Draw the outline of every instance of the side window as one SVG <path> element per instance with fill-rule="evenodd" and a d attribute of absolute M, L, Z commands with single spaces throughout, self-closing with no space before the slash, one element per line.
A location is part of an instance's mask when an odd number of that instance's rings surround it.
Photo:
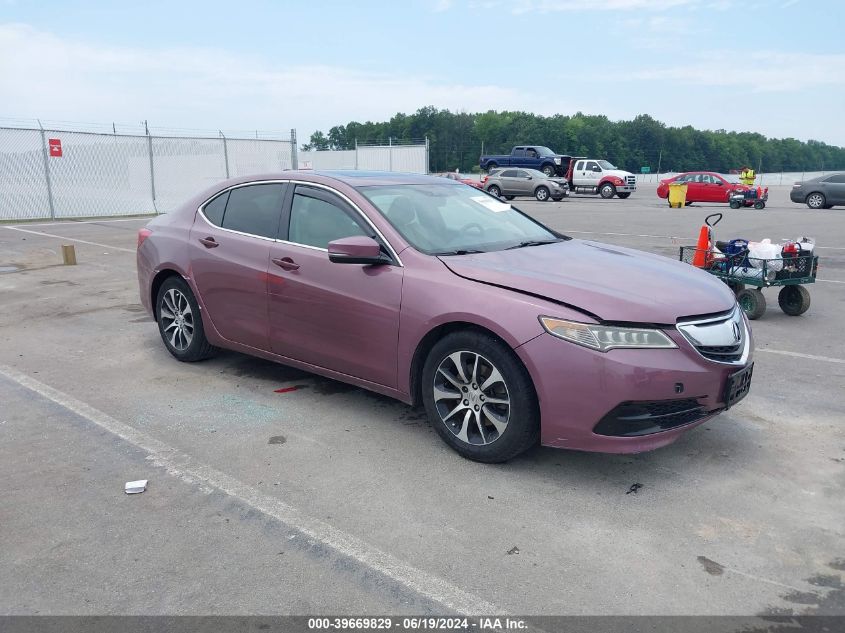
<path fill-rule="evenodd" d="M 593 171 L 597 172 L 602 170 L 600 168 L 598 165 L 595 161 L 588 161 L 586 167 L 587 171 Z"/>
<path fill-rule="evenodd" d="M 517 177 L 517 170 L 509 169 L 511 170 L 506 170 L 502 171 L 499 175 L 499 177 L 504 178 L 512 178 Z"/>
<path fill-rule="evenodd" d="M 229 195 L 229 191 L 226 191 L 205 204 L 203 208 L 203 213 L 208 220 L 214 225 L 221 226 L 226 205 Z"/>
<path fill-rule="evenodd" d="M 845 183 L 845 174 L 837 174 L 832 176 L 827 179 L 827 182 L 838 184 L 842 184 Z"/>
<path fill-rule="evenodd" d="M 513 151 L 513 156 L 516 157 L 524 157 L 525 155 L 525 149 L 523 148 L 515 148 Z"/>
<path fill-rule="evenodd" d="M 520 178 L 527 178 L 529 175 L 527 171 L 523 170 L 517 170 L 517 177 Z"/>
<path fill-rule="evenodd" d="M 578 171 L 583 171 L 585 168 L 585 161 L 578 161 L 575 170 Z"/>
<path fill-rule="evenodd" d="M 708 174 L 702 174 L 701 177 L 701 182 L 704 184 L 712 184 L 713 181 L 711 176 Z"/>
<path fill-rule="evenodd" d="M 231 189 L 221 227 L 258 236 L 273 238 L 277 236 L 284 186 L 280 184 L 257 184 Z"/>
<path fill-rule="evenodd" d="M 537 152 L 532 148 L 528 148 L 526 151 L 526 155 L 530 158 L 537 158 Z"/>
<path fill-rule="evenodd" d="M 363 235 L 370 235 L 373 231 L 367 231 L 340 206 L 340 201 L 336 204 L 306 195 L 298 191 L 294 194 L 291 210 L 288 240 L 294 243 L 321 248 L 327 248 L 329 242 L 340 238 Z"/>

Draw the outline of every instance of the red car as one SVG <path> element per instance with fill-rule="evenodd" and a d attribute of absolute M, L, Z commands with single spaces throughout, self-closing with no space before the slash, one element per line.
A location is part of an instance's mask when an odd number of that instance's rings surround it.
<path fill-rule="evenodd" d="M 441 174 L 441 176 L 479 189 L 482 187 L 481 182 L 477 180 L 462 177 L 460 173 L 454 172 L 448 172 Z"/>
<path fill-rule="evenodd" d="M 729 176 L 707 171 L 684 172 L 671 178 L 661 180 L 657 188 L 657 195 L 661 198 L 668 199 L 669 183 L 687 183 L 686 201 L 689 203 L 694 202 L 728 203 L 729 193 L 746 191 L 751 188 L 739 182 L 737 176 Z"/>

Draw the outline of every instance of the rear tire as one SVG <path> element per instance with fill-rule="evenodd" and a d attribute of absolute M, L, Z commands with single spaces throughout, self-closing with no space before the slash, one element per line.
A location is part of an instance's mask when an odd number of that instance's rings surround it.
<path fill-rule="evenodd" d="M 811 301 L 810 294 L 807 289 L 799 285 L 787 285 L 782 288 L 778 295 L 778 303 L 783 312 L 791 316 L 798 316 L 804 313 L 809 309 Z"/>
<path fill-rule="evenodd" d="M 548 188 L 544 186 L 539 186 L 535 191 L 534 195 L 537 200 L 543 202 L 550 200 L 550 192 Z"/>
<path fill-rule="evenodd" d="M 553 177 L 555 174 L 555 170 L 554 166 L 550 165 L 545 165 L 542 169 L 541 171 L 548 177 Z"/>
<path fill-rule="evenodd" d="M 156 302 L 156 313 L 160 334 L 167 350 L 177 359 L 184 362 L 195 362 L 209 358 L 217 352 L 217 348 L 211 345 L 205 336 L 199 306 L 189 285 L 181 277 L 173 276 L 165 280 L 159 290 Z"/>
<path fill-rule="evenodd" d="M 511 195 L 507 195 L 503 197 L 509 201 L 514 199 L 515 196 Z"/>
<path fill-rule="evenodd" d="M 444 441 L 462 456 L 479 462 L 492 463 L 507 461 L 536 444 L 539 438 L 540 419 L 538 402 L 534 386 L 527 371 L 510 348 L 489 334 L 470 330 L 450 333 L 434 345 L 427 358 L 422 373 L 422 399 L 431 424 Z"/>
<path fill-rule="evenodd" d="M 822 193 L 814 192 L 807 196 L 806 201 L 807 206 L 811 209 L 822 209 L 825 207 L 826 201 L 825 197 Z"/>
<path fill-rule="evenodd" d="M 754 203 L 754 208 L 757 210 L 761 210 L 765 208 L 765 202 L 761 201 L 758 201 Z"/>
<path fill-rule="evenodd" d="M 501 197 L 501 191 L 498 186 L 494 185 L 492 185 L 488 187 L 487 192 L 497 197 Z"/>
<path fill-rule="evenodd" d="M 734 201 L 732 200 L 729 205 L 731 209 L 739 209 L 741 205 L 742 204 L 738 201 Z"/>
<path fill-rule="evenodd" d="M 763 316 L 766 310 L 766 300 L 760 289 L 742 289 L 737 295 L 737 301 L 745 313 L 749 320 L 756 320 Z"/>
<path fill-rule="evenodd" d="M 613 198 L 616 194 L 616 190 L 614 185 L 610 183 L 605 183 L 599 187 L 599 192 L 600 196 L 605 199 L 609 199 Z"/>
<path fill-rule="evenodd" d="M 488 173 L 497 168 L 498 166 L 496 163 L 492 162 L 490 163 L 488 163 L 487 170 Z"/>

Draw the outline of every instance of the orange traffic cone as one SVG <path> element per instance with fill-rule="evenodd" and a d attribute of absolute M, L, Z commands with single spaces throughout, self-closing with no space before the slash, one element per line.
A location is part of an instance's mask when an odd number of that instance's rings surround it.
<path fill-rule="evenodd" d="M 712 238 L 710 227 L 704 224 L 701 228 L 693 260 L 693 265 L 700 268 L 704 268 L 712 258 L 711 244 Z"/>

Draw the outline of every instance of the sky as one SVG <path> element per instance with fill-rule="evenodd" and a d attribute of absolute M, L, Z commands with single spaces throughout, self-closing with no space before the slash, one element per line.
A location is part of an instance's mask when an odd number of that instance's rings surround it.
<path fill-rule="evenodd" d="M 396 0 L 392 2 L 290 1 L 109 1 L 0 0 L 0 121 L 35 120 L 134 125 L 148 119 L 151 129 L 296 131 L 304 143 L 312 131 L 354 121 L 380 121 L 430 105 L 455 111 L 519 110 L 543 114 L 603 114 L 616 121 L 646 113 L 670 125 L 759 132 L 770 137 L 790 137 L 845 146 L 845 40 L 842 36 L 842 0 Z"/>

